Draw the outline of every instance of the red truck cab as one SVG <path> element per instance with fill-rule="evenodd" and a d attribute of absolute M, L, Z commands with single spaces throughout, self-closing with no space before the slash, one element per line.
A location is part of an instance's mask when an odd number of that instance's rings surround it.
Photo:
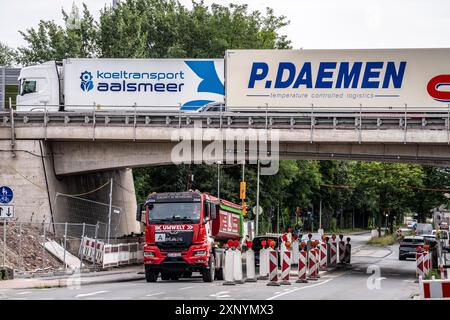
<path fill-rule="evenodd" d="M 240 206 L 204 193 L 191 191 L 187 192 L 151 193 L 145 203 L 145 232 L 144 263 L 147 282 L 155 282 L 161 273 L 162 280 L 176 280 L 181 276 L 190 277 L 195 272 L 201 272 L 204 282 L 211 282 L 215 279 L 223 279 L 223 244 L 228 239 L 239 239 L 241 235 L 242 211 Z"/>

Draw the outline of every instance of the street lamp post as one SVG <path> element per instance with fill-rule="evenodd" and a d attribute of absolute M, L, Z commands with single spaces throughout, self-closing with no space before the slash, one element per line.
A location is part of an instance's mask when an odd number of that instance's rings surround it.
<path fill-rule="evenodd" d="M 388 222 L 388 218 L 389 214 L 384 215 L 386 216 L 386 220 L 385 225 L 386 225 L 385 230 L 385 235 L 387 235 Z"/>

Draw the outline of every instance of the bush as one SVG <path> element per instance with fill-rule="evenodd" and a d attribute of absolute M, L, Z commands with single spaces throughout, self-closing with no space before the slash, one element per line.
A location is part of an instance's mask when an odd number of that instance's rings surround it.
<path fill-rule="evenodd" d="M 331 217 L 330 226 L 330 230 L 334 232 L 336 231 L 337 225 L 337 219 L 333 217 L 332 219 Z"/>
<path fill-rule="evenodd" d="M 397 241 L 396 236 L 391 234 L 389 235 L 388 235 L 380 237 L 374 237 L 370 239 L 367 243 L 368 245 L 379 246 L 387 246 L 395 244 Z"/>

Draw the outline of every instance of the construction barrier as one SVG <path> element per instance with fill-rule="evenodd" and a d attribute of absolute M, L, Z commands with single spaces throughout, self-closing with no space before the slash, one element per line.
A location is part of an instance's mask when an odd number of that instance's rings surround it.
<path fill-rule="evenodd" d="M 86 237 L 82 238 L 82 244 L 80 247 L 79 254 L 82 259 L 94 263 L 94 254 L 95 256 L 95 263 L 100 265 L 104 268 L 138 263 L 143 262 L 143 243 L 128 243 L 111 245 L 113 244 L 105 244 L 104 242 Z"/>
<path fill-rule="evenodd" d="M 330 266 L 332 267 L 336 267 L 337 263 L 337 253 L 338 255 L 337 246 L 337 242 L 333 241 L 331 242 L 330 243 Z"/>
<path fill-rule="evenodd" d="M 243 284 L 244 282 L 243 278 L 242 263 L 242 259 L 241 252 L 240 250 L 236 248 L 235 250 L 232 250 L 234 254 L 233 265 L 233 278 L 235 283 L 238 284 Z"/>
<path fill-rule="evenodd" d="M 299 252 L 298 269 L 298 281 L 297 279 L 296 283 L 304 283 L 308 282 L 307 279 L 307 251 L 303 250 Z"/>
<path fill-rule="evenodd" d="M 419 279 L 425 276 L 424 261 L 424 256 L 425 256 L 424 252 L 416 252 L 416 256 L 415 254 L 416 260 L 416 278 Z"/>
<path fill-rule="evenodd" d="M 345 242 L 342 240 L 338 242 L 339 248 L 338 255 L 339 263 L 342 264 L 344 263 L 345 255 L 345 247 L 346 249 Z"/>
<path fill-rule="evenodd" d="M 423 253 L 422 251 L 423 257 L 423 276 L 426 277 L 429 273 L 431 270 L 431 258 L 429 252 L 430 251 L 424 251 Z"/>
<path fill-rule="evenodd" d="M 300 253 L 299 246 L 299 242 L 298 240 L 294 240 L 292 243 L 292 260 L 291 264 L 296 264 L 298 262 L 299 258 L 299 251 Z"/>
<path fill-rule="evenodd" d="M 351 248 L 350 239 L 348 236 L 347 240 L 347 244 L 345 246 L 344 260 L 343 263 L 347 265 L 350 265 L 351 263 Z"/>
<path fill-rule="evenodd" d="M 317 260 L 316 249 L 312 248 L 308 251 L 308 280 L 317 280 L 316 273 L 317 264 Z"/>
<path fill-rule="evenodd" d="M 291 268 L 291 262 L 292 256 L 291 251 L 287 250 L 282 252 L 282 266 L 281 279 L 282 277 L 281 285 L 291 285 L 291 282 L 290 284 L 289 279 Z"/>
<path fill-rule="evenodd" d="M 262 280 L 266 280 L 268 278 L 269 268 L 268 269 L 269 263 L 269 249 L 266 249 L 264 248 L 260 250 L 259 257 L 259 275 L 258 279 Z"/>
<path fill-rule="evenodd" d="M 328 247 L 327 243 L 321 243 L 318 248 L 319 248 L 319 267 L 321 270 L 325 270 L 327 267 L 327 247 Z"/>
<path fill-rule="evenodd" d="M 280 284 L 278 281 L 278 252 L 274 250 L 270 250 L 269 253 L 269 282 L 266 284 L 269 286 L 280 286 Z"/>
<path fill-rule="evenodd" d="M 246 256 L 246 277 L 245 282 L 256 282 L 255 267 L 255 257 L 254 252 L 250 247 L 249 250 L 247 250 L 245 254 Z"/>
<path fill-rule="evenodd" d="M 222 284 L 225 285 L 235 285 L 234 280 L 234 273 L 233 269 L 234 263 L 234 252 L 230 249 L 232 248 L 228 248 L 225 252 L 224 274 L 224 278 L 225 282 Z"/>
<path fill-rule="evenodd" d="M 450 299 L 450 279 L 443 279 L 435 280 L 437 279 L 427 280 L 423 280 L 421 275 L 419 277 L 419 282 L 420 294 L 422 299 Z"/>
<path fill-rule="evenodd" d="M 320 256 L 320 250 L 318 245 L 316 243 L 315 249 L 314 247 L 316 258 L 315 275 L 316 278 L 320 278 L 319 273 Z"/>

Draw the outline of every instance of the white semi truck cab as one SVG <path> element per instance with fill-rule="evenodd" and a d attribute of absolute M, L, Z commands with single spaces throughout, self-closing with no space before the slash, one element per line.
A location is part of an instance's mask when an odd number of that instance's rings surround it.
<path fill-rule="evenodd" d="M 33 111 L 38 110 L 59 111 L 63 106 L 62 98 L 60 95 L 63 91 L 61 87 L 62 83 L 62 69 L 54 60 L 41 64 L 22 68 L 19 77 L 19 94 L 17 97 L 17 111 Z"/>

